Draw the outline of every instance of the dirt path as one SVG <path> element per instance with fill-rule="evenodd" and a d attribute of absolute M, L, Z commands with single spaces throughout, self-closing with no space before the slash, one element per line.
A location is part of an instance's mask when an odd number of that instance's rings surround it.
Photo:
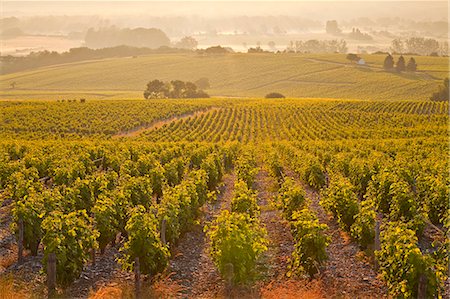
<path fill-rule="evenodd" d="M 383 282 L 378 279 L 372 264 L 366 260 L 360 252 L 357 244 L 353 243 L 347 235 L 341 231 L 336 221 L 326 213 L 319 203 L 319 194 L 307 186 L 303 186 L 311 203 L 310 208 L 316 212 L 321 223 L 327 224 L 329 228 L 326 232 L 332 239 L 331 243 L 326 250 L 329 258 L 325 266 L 324 272 L 321 273 L 321 278 L 325 285 L 327 294 L 331 297 L 358 298 L 383 298 L 387 297 L 387 290 Z"/>
<path fill-rule="evenodd" d="M 8 267 L 17 261 L 17 243 L 15 237 L 11 231 L 10 227 L 12 220 L 12 204 L 11 206 L 12 201 L 9 199 L 4 199 L 3 202 L 1 198 L 0 199 L 0 256 L 0 274 L 2 274 L 6 269 Z M 0 197 L 2 196 L 0 193 Z"/>
<path fill-rule="evenodd" d="M 276 181 L 271 177 L 270 177 L 265 169 L 261 169 L 257 175 L 255 184 L 258 195 L 259 201 L 258 203 L 261 209 L 260 219 L 266 228 L 270 242 L 268 247 L 268 251 L 265 254 L 264 258 L 267 262 L 266 267 L 265 279 L 267 282 L 284 280 L 288 271 L 288 261 L 294 248 L 294 241 L 291 234 L 288 222 L 283 219 L 280 211 L 272 206 L 272 198 L 276 195 L 275 188 Z"/>
<path fill-rule="evenodd" d="M 213 220 L 216 215 L 223 209 L 230 209 L 230 202 L 233 195 L 233 191 L 234 183 L 236 178 L 234 174 L 226 174 L 223 179 L 224 184 L 216 202 L 212 203 L 207 203 L 204 207 L 204 215 L 200 218 L 200 223 L 187 233 L 183 235 L 173 253 L 173 257 L 170 261 L 169 272 L 172 272 L 171 279 L 183 287 L 182 298 L 215 298 L 220 297 L 224 290 L 224 284 L 209 255 L 208 250 L 208 243 L 206 235 L 203 230 L 204 225 Z"/>
<path fill-rule="evenodd" d="M 127 284 L 132 285 L 134 282 L 134 278 L 133 273 L 124 271 L 122 270 L 120 265 L 117 263 L 116 259 L 118 255 L 118 250 L 119 244 L 114 247 L 108 247 L 103 255 L 97 253 L 95 264 L 91 263 L 85 266 L 85 267 L 79 278 L 65 290 L 64 295 L 70 298 L 87 298 L 91 290 L 99 290 L 101 287 L 123 285 Z"/>
<path fill-rule="evenodd" d="M 148 125 L 139 126 L 131 130 L 123 132 L 119 132 L 118 134 L 113 135 L 113 139 L 125 137 L 135 137 L 146 131 L 155 130 L 165 125 L 179 120 L 186 119 L 191 117 L 195 117 L 220 109 L 216 107 L 211 107 L 209 108 L 195 111 L 164 119 L 154 122 Z"/>
<path fill-rule="evenodd" d="M 276 194 L 276 184 L 275 179 L 270 176 L 263 167 L 257 175 L 255 185 L 258 192 L 259 202 L 261 209 L 261 213 L 260 218 L 267 230 L 269 241 L 268 249 L 262 259 L 264 274 L 264 276 L 258 286 L 258 295 L 262 298 L 319 298 L 324 298 L 325 294 L 322 291 L 321 281 L 317 280 L 308 280 L 297 277 L 290 278 L 286 275 L 289 270 L 289 260 L 294 249 L 294 241 L 290 229 L 288 221 L 284 220 L 280 211 L 272 206 L 272 200 Z"/>

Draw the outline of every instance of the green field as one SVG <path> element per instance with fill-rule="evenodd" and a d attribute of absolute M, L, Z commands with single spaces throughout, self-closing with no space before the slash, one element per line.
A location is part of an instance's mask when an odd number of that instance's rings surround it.
<path fill-rule="evenodd" d="M 46 67 L 0 76 L 0 99 L 73 99 L 77 98 L 98 99 L 110 99 L 141 98 L 147 82 L 154 79 L 194 81 L 202 77 L 208 77 L 212 88 L 206 91 L 213 97 L 264 97 L 267 93 L 275 91 L 283 93 L 286 97 L 303 98 L 331 98 L 389 100 L 426 100 L 440 85 L 444 77 L 448 76 L 448 57 L 415 57 L 419 70 L 414 73 L 406 73 L 386 72 L 381 68 L 385 55 L 362 55 L 366 62 L 367 66 L 359 66 L 349 63 L 344 54 L 252 54 L 235 54 L 208 56 L 193 54 L 159 54 L 147 56 L 121 58 L 82 62 Z M 16 82 L 16 89 L 11 89 L 11 82 Z"/>

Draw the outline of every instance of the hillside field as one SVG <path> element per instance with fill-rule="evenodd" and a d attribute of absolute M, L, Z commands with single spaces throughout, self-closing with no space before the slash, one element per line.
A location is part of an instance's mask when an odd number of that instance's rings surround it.
<path fill-rule="evenodd" d="M 448 57 L 415 57 L 419 71 L 412 73 L 385 72 L 382 68 L 385 55 L 360 55 L 366 62 L 367 66 L 358 66 L 347 61 L 344 54 L 241 54 L 237 53 L 224 55 L 167 54 L 88 61 L 46 67 L 0 76 L 0 99 L 74 99 L 78 98 L 97 99 L 108 99 L 141 98 L 147 82 L 154 79 L 194 81 L 205 76 L 210 80 L 211 88 L 206 90 L 212 97 L 264 97 L 267 93 L 275 91 L 294 98 L 332 98 L 386 100 L 426 100 L 440 85 L 444 77 L 448 76 Z M 16 82 L 16 89 L 11 88 L 11 82 Z M 410 56 L 405 56 L 406 62 Z"/>
<path fill-rule="evenodd" d="M 110 293 L 115 298 L 133 298 L 133 274 L 137 256 L 142 274 L 142 298 L 274 298 L 284 293 L 290 298 L 380 298 L 417 296 L 420 274 L 428 278 L 427 297 L 448 297 L 448 260 L 446 235 L 449 220 L 448 195 L 448 103 L 412 100 L 376 101 L 372 100 L 316 99 L 214 98 L 210 99 L 116 100 L 59 101 L 13 100 L 0 101 L 0 289 L 13 298 L 47 298 L 46 271 L 50 254 L 56 254 L 56 293 L 62 298 L 103 298 Z M 24 260 L 18 263 L 18 228 L 23 223 Z M 230 291 L 226 267 L 230 265 L 233 284 Z M 412 269 L 416 274 L 408 277 L 404 269 Z M 356 72 L 351 66 L 342 69 Z"/>

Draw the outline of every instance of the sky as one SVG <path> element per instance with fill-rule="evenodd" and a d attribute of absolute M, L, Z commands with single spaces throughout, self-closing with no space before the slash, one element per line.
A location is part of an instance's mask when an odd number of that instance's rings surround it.
<path fill-rule="evenodd" d="M 440 1 L 418 0 L 398 0 L 394 1 L 390 0 L 355 0 L 351 1 L 347 0 L 282 0 L 282 2 L 447 2 L 445 1 Z M 279 2 L 274 0 L 246 0 L 242 1 L 238 0 L 204 0 L 200 1 L 196 0 L 164 0 L 165 3 L 169 1 L 174 2 Z M 37 2 L 94 2 L 92 1 L 88 1 L 80 0 L 82 1 L 66 0 L 44 0 L 46 1 L 38 0 L 0 0 L 0 2 L 26 2 L 30 1 Z M 94 1 L 105 2 L 103 1 L 109 2 L 113 1 L 124 2 L 161 2 L 161 0 L 96 0 Z"/>
<path fill-rule="evenodd" d="M 357 1 L 335 0 L 284 0 L 280 1 L 268 0 L 251 0 L 237 1 L 209 0 L 203 1 L 181 0 L 168 0 L 164 1 L 148 0 L 101 0 L 91 1 L 55 0 L 51 1 L 30 0 L 26 1 L 12 0 L 0 0 L 0 15 L 4 17 L 13 16 L 17 17 L 39 15 L 100 15 L 105 16 L 110 15 L 129 16 L 138 14 L 152 16 L 202 15 L 210 17 L 243 15 L 252 16 L 278 15 L 295 16 L 318 20 L 331 18 L 382 17 L 407 17 L 419 20 L 433 19 L 438 20 L 448 20 L 448 5 L 446 1 L 421 1 L 399 0 L 395 1 L 381 0 L 376 1 L 368 0 Z M 234 2 L 240 2 L 240 5 L 233 5 Z M 380 2 L 389 3 L 381 6 Z"/>

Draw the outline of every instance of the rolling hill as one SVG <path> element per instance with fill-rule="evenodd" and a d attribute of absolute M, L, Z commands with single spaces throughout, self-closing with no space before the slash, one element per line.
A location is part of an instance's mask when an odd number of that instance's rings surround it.
<path fill-rule="evenodd" d="M 368 65 L 362 66 L 349 63 L 344 54 L 237 54 L 206 56 L 190 54 L 167 54 L 88 61 L 46 67 L 0 76 L 0 99 L 52 99 L 91 98 L 140 98 L 147 82 L 153 79 L 194 81 L 202 77 L 208 77 L 212 88 L 206 91 L 212 96 L 229 97 L 261 97 L 272 91 L 280 92 L 289 97 L 315 97 L 385 100 L 423 100 L 428 98 L 437 88 L 444 77 L 448 75 L 448 58 L 438 57 L 415 57 L 418 65 L 418 72 L 410 73 L 386 72 L 381 68 L 385 55 L 362 55 Z M 11 82 L 16 82 L 16 89 L 11 88 Z"/>

